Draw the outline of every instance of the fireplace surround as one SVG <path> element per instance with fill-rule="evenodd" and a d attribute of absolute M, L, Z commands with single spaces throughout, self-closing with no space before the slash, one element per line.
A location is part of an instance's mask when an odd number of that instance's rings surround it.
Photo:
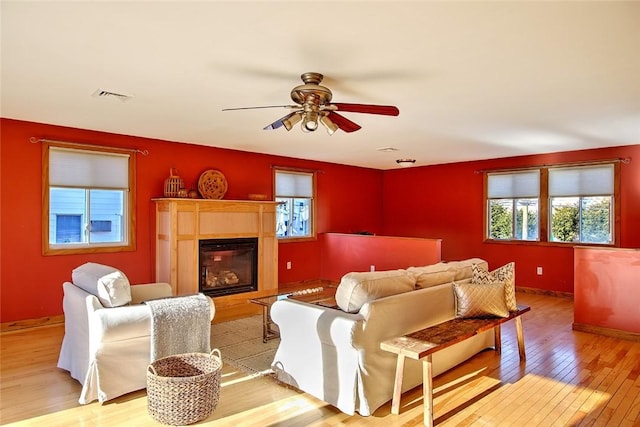
<path fill-rule="evenodd" d="M 156 215 L 156 281 L 169 283 L 172 287 L 174 295 L 187 295 L 199 292 L 199 285 L 202 275 L 199 263 L 200 240 L 235 239 L 257 239 L 257 289 L 239 293 L 225 294 L 214 297 L 216 308 L 216 319 L 234 318 L 254 314 L 255 306 L 248 303 L 248 299 L 274 294 L 278 287 L 278 243 L 275 231 L 276 201 L 229 200 L 161 198 L 154 200 Z M 231 274 L 229 281 L 235 280 Z"/>

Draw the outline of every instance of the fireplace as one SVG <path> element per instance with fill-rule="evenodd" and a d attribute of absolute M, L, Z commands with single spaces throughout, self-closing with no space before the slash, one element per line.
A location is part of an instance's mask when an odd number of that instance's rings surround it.
<path fill-rule="evenodd" d="M 254 291 L 258 291 L 258 238 L 232 238 L 230 239 L 208 239 L 199 241 L 199 270 L 200 274 L 199 291 L 209 296 L 214 297 Z"/>

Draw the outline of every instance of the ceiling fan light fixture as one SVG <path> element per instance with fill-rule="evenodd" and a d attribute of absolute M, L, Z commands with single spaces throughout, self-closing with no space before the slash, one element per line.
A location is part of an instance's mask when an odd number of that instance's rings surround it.
<path fill-rule="evenodd" d="M 410 159 L 407 158 L 403 159 L 398 159 L 397 158 L 396 163 L 402 167 L 410 167 L 414 165 L 416 161 L 415 159 Z"/>
<path fill-rule="evenodd" d="M 282 121 L 285 128 L 289 131 L 291 130 L 293 126 L 302 120 L 302 114 L 303 113 L 299 112 L 292 115 L 288 118 Z"/>
<path fill-rule="evenodd" d="M 302 123 L 302 127 L 303 131 L 310 132 L 312 132 L 316 130 L 318 126 L 318 113 L 314 111 L 309 111 L 305 113 Z"/>
<path fill-rule="evenodd" d="M 332 135 L 339 129 L 337 125 L 326 115 L 322 115 L 320 119 L 321 122 L 325 127 L 330 136 L 331 135 Z"/>

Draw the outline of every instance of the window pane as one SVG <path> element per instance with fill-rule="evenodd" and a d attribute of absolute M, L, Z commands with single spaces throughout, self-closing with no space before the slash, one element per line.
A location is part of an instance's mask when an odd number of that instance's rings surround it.
<path fill-rule="evenodd" d="M 90 197 L 89 219 L 91 224 L 95 222 L 106 222 L 110 223 L 109 231 L 104 231 L 104 227 L 102 228 L 91 226 L 89 234 L 89 240 L 91 243 L 118 242 L 123 242 L 125 234 L 123 227 L 124 209 L 125 192 L 118 190 L 90 190 Z"/>
<path fill-rule="evenodd" d="M 295 198 L 293 201 L 293 214 L 291 231 L 291 235 L 296 237 L 309 236 L 310 234 L 310 199 L 302 198 Z"/>
<path fill-rule="evenodd" d="M 125 209 L 126 191 L 116 190 L 93 190 L 62 188 L 50 188 L 50 236 L 49 240 L 50 244 L 107 243 L 126 243 L 126 232 Z"/>
<path fill-rule="evenodd" d="M 83 223 L 83 218 L 86 213 L 86 191 L 81 189 L 57 188 L 50 188 L 50 204 L 49 227 L 49 243 L 53 244 L 60 243 L 80 243 L 84 242 Z M 62 220 L 61 224 L 57 223 Z"/>
<path fill-rule="evenodd" d="M 579 227 L 579 197 L 556 197 L 551 199 L 551 241 L 564 242 L 576 242 L 580 240 Z"/>
<path fill-rule="evenodd" d="M 276 201 L 281 202 L 277 207 L 276 230 L 277 237 L 306 237 L 311 235 L 311 227 L 310 214 L 311 200 L 304 198 L 277 198 Z"/>
<path fill-rule="evenodd" d="M 513 199 L 498 199 L 496 200 L 490 200 L 489 203 L 490 218 L 489 225 L 489 237 L 493 239 L 511 239 L 513 235 Z"/>
<path fill-rule="evenodd" d="M 290 212 L 292 211 L 292 207 L 293 199 L 289 198 L 276 198 L 276 202 L 280 202 L 277 206 L 276 213 L 276 233 L 277 237 L 286 237 L 290 235 L 289 228 L 291 223 L 290 216 Z"/>
<path fill-rule="evenodd" d="M 54 243 L 78 243 L 82 241 L 81 238 L 82 219 L 81 215 L 57 215 L 55 221 L 55 236 Z"/>
<path fill-rule="evenodd" d="M 607 244 L 612 242 L 611 221 L 611 211 L 612 201 L 611 197 L 583 197 L 581 200 L 581 229 L 580 227 L 581 242 L 588 243 L 602 243 Z"/>
<path fill-rule="evenodd" d="M 537 240 L 539 235 L 538 230 L 538 198 L 533 199 L 520 199 L 516 200 L 516 213 L 515 238 L 521 240 Z"/>

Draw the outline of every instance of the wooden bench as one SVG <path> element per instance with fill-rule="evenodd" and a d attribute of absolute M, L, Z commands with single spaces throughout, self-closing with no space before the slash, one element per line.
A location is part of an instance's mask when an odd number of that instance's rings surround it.
<path fill-rule="evenodd" d="M 513 319 L 516 319 L 516 329 L 520 360 L 525 361 L 525 349 L 521 315 L 530 311 L 530 306 L 518 305 L 518 310 L 510 313 L 508 317 L 454 319 L 402 336 L 383 341 L 380 345 L 381 349 L 397 354 L 397 362 L 391 413 L 398 415 L 399 413 L 405 357 L 423 361 L 424 426 L 433 426 L 432 354 L 438 351 L 493 328 L 495 341 L 495 349 L 496 353 L 501 353 L 501 324 Z"/>

